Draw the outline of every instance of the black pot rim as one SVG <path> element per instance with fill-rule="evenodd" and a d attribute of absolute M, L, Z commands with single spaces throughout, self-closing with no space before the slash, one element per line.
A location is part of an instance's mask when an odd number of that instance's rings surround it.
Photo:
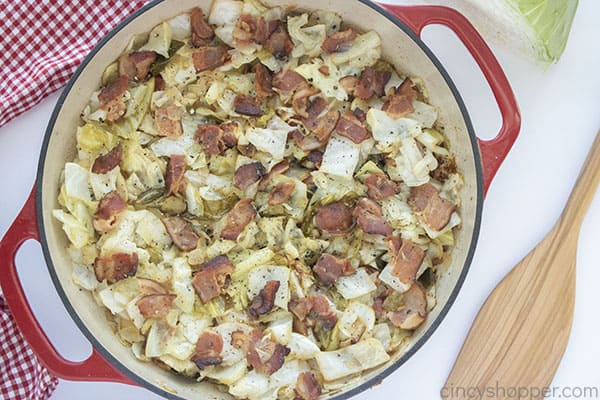
<path fill-rule="evenodd" d="M 463 268 L 455 286 L 436 319 L 418 341 L 394 363 L 372 378 L 353 389 L 334 396 L 331 400 L 345 400 L 381 383 L 386 377 L 395 371 L 417 352 L 438 328 L 453 304 L 465 280 L 473 258 L 479 234 L 483 205 L 483 178 L 481 156 L 476 136 L 466 107 L 454 83 L 441 63 L 424 42 L 400 20 L 385 9 L 369 0 L 354 0 L 373 9 L 393 23 L 410 37 L 432 61 L 450 89 L 459 107 L 467 128 L 474 156 L 477 182 L 477 199 L 474 226 L 471 242 Z M 58 294 L 71 317 L 82 332 L 100 354 L 122 374 L 143 387 L 167 399 L 182 400 L 185 399 L 165 390 L 143 378 L 129 369 L 113 356 L 99 342 L 79 317 L 70 302 L 55 271 L 45 234 L 42 204 L 42 185 L 46 155 L 51 135 L 65 100 L 79 76 L 100 49 L 129 23 L 165 0 L 153 0 L 132 14 L 106 35 L 92 50 L 81 63 L 67 84 L 57 102 L 50 119 L 43 139 L 38 166 L 36 189 L 36 208 L 40 241 L 48 270 Z"/>

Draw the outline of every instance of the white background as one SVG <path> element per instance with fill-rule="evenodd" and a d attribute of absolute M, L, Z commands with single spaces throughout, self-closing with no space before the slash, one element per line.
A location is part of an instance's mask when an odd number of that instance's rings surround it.
<path fill-rule="evenodd" d="M 448 315 L 429 341 L 403 366 L 375 388 L 359 395 L 357 399 L 436 399 L 475 315 L 488 294 L 501 279 L 549 230 L 560 213 L 592 141 L 600 125 L 600 1 L 581 0 L 568 46 L 560 62 L 546 71 L 504 49 L 492 46 L 512 84 L 520 105 L 523 121 L 520 137 L 497 176 L 485 201 L 483 222 L 477 251 L 463 288 Z M 600 386 L 600 357 L 598 300 L 600 276 L 600 198 L 593 202 L 581 232 L 577 264 L 577 293 L 574 322 L 570 342 L 553 384 L 560 387 Z M 54 94 L 30 111 L 0 129 L 0 235 L 4 234 L 22 206 L 34 182 L 42 135 L 59 94 Z M 27 242 L 17 259 L 31 304 L 56 347 L 69 359 L 83 360 L 91 349 L 67 314 L 53 289 L 37 242 Z M 466 102 L 477 132 L 484 137 L 492 137 L 500 125 L 500 119 L 490 91 L 467 52 L 445 28 L 433 27 L 426 30 L 424 38 L 447 68 Z M 155 395 L 143 389 L 117 384 L 61 381 L 53 399 L 158 399 Z"/>

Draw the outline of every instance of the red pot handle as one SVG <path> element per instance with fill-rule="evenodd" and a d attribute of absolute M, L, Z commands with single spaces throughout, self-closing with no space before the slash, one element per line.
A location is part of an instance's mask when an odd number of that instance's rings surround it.
<path fill-rule="evenodd" d="M 94 349 L 90 357 L 82 362 L 74 362 L 64 359 L 56 350 L 45 334 L 34 315 L 28 303 L 17 273 L 15 262 L 15 256 L 18 250 L 27 239 L 34 239 L 39 242 L 39 238 L 34 187 L 24 206 L 0 243 L 0 284 L 3 294 L 20 331 L 41 361 L 51 373 L 60 378 L 78 381 L 102 381 L 135 384 L 132 380 L 118 371 Z"/>
<path fill-rule="evenodd" d="M 442 24 L 454 31 L 472 55 L 482 71 L 495 97 L 502 115 L 502 126 L 497 136 L 490 140 L 478 139 L 483 169 L 484 192 L 486 193 L 495 175 L 517 138 L 521 123 L 521 117 L 515 97 L 507 78 L 493 53 L 476 29 L 463 15 L 451 8 L 440 6 L 402 6 L 386 4 L 379 5 L 392 13 L 419 36 L 425 26 L 432 24 Z"/>

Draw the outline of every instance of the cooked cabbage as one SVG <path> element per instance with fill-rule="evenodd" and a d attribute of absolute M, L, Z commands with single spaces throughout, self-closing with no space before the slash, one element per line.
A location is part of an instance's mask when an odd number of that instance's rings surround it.
<path fill-rule="evenodd" d="M 390 358 L 378 339 L 370 338 L 336 351 L 320 352 L 316 357 L 317 363 L 323 376 L 326 381 L 333 381 L 377 366 L 387 362 Z"/>
<path fill-rule="evenodd" d="M 298 16 L 288 17 L 287 24 L 289 34 L 294 44 L 294 48 L 292 52 L 292 57 L 298 58 L 304 56 L 314 57 L 319 55 L 321 52 L 321 46 L 326 37 L 326 26 L 322 24 L 318 24 L 306 27 L 305 26 L 308 22 L 308 14 L 305 13 Z"/>

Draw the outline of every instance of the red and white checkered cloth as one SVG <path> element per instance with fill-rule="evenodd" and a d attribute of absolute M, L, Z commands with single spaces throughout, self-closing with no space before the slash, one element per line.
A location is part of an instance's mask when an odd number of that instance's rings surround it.
<path fill-rule="evenodd" d="M 72 75 L 79 64 L 97 42 L 121 21 L 143 5 L 148 0 L 0 0 L 0 126 L 37 104 L 45 97 L 63 86 Z M 40 363 L 19 332 L 4 301 L 0 295 L 0 400 L 42 400 L 50 397 L 58 382 Z"/>
<path fill-rule="evenodd" d="M 4 299 L 0 295 L 0 398 L 4 400 L 36 400 L 49 398 L 58 383 L 57 378 L 53 377 L 40 363 L 18 330 Z"/>
<path fill-rule="evenodd" d="M 121 21 L 143 5 L 148 0 L 0 0 L 0 126 L 37 104 L 46 96 L 64 86 L 82 60 L 99 40 Z"/>

